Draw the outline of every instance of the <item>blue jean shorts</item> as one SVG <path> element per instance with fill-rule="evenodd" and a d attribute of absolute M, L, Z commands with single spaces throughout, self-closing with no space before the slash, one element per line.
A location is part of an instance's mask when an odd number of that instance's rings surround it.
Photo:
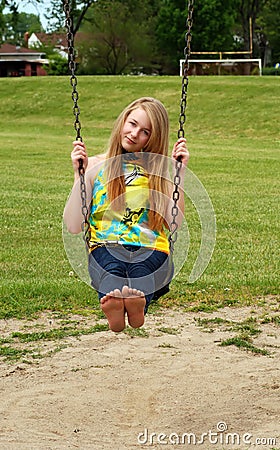
<path fill-rule="evenodd" d="M 145 314 L 150 303 L 169 291 L 169 284 L 172 278 L 173 272 L 173 266 L 167 253 L 135 245 L 103 244 L 96 247 L 89 255 L 89 271 L 92 286 L 98 291 L 99 299 L 112 290 L 117 289 L 121 290 L 124 285 L 140 290 L 145 293 L 146 303 Z"/>

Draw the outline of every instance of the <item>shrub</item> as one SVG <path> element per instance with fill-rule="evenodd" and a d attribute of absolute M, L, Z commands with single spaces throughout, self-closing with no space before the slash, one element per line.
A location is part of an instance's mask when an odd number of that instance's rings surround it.
<path fill-rule="evenodd" d="M 58 53 L 54 53 L 54 54 L 48 56 L 49 60 L 49 65 L 44 66 L 45 69 L 48 75 L 67 75 L 68 73 L 68 61 L 60 55 Z"/>
<path fill-rule="evenodd" d="M 262 74 L 265 75 L 274 75 L 279 76 L 280 74 L 280 68 L 270 67 L 264 67 L 262 71 Z"/>

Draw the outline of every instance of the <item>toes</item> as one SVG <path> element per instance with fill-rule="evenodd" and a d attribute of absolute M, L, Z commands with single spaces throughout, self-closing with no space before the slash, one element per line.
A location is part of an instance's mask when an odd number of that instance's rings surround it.
<path fill-rule="evenodd" d="M 104 304 L 105 303 L 107 299 L 107 295 L 103 296 L 100 300 L 101 304 Z"/>
<path fill-rule="evenodd" d="M 121 293 L 124 298 L 133 297 L 143 297 L 145 296 L 144 292 L 141 291 L 137 289 L 128 287 L 129 286 L 123 286 L 122 291 L 122 293 Z"/>
<path fill-rule="evenodd" d="M 121 298 L 123 297 L 122 294 L 119 289 L 116 289 L 111 291 L 105 295 L 100 299 L 101 304 L 103 304 L 107 301 L 112 298 Z"/>
<path fill-rule="evenodd" d="M 145 296 L 144 292 L 140 291 L 141 290 L 136 290 L 136 295 L 139 297 L 144 297 Z"/>
<path fill-rule="evenodd" d="M 137 289 L 131 289 L 131 295 L 138 297 L 144 297 L 144 293 L 141 291 Z"/>
<path fill-rule="evenodd" d="M 125 285 L 124 287 L 123 285 L 122 292 L 123 293 L 121 293 L 123 297 L 126 297 L 130 295 L 129 290 L 130 292 L 130 288 L 129 287 Z"/>
<path fill-rule="evenodd" d="M 109 294 L 114 297 L 121 298 L 122 296 L 122 294 L 120 290 L 118 289 L 116 289 Z"/>

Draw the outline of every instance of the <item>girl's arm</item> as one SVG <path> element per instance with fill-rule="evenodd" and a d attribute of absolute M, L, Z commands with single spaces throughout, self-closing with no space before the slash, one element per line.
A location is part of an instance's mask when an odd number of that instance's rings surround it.
<path fill-rule="evenodd" d="M 63 217 L 65 223 L 68 231 L 73 234 L 77 234 L 81 232 L 84 219 L 82 212 L 82 206 L 80 186 L 79 165 L 79 160 L 82 159 L 85 171 L 86 203 L 87 207 L 89 208 L 91 201 L 93 181 L 97 173 L 99 162 L 100 164 L 100 157 L 88 157 L 85 145 L 79 141 L 74 141 L 73 143 L 74 147 L 71 156 L 74 173 L 74 182 L 72 190 L 68 199 L 64 210 Z"/>

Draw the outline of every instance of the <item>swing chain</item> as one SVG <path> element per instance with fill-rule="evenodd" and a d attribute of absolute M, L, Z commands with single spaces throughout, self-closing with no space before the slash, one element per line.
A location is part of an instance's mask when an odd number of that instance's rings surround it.
<path fill-rule="evenodd" d="M 179 188 L 181 180 L 180 173 L 180 171 L 182 164 L 181 162 L 176 160 L 174 180 L 173 181 L 174 187 L 172 199 L 173 199 L 173 205 L 171 210 L 172 220 L 170 224 L 170 228 L 168 240 L 169 240 L 169 246 L 171 255 L 172 254 L 174 250 L 174 246 L 176 241 L 177 241 L 178 233 L 177 231 L 178 227 L 177 218 L 179 213 L 179 209 L 177 205 L 180 195 Z"/>
<path fill-rule="evenodd" d="M 194 0 L 189 0 L 188 5 L 188 16 L 186 21 L 186 25 L 187 31 L 185 35 L 185 41 L 186 45 L 184 49 L 184 53 L 185 59 L 183 68 L 182 87 L 179 122 L 178 139 L 181 137 L 184 137 L 184 126 L 186 119 L 186 115 L 185 113 L 187 105 L 187 92 L 189 80 L 188 78 L 189 70 L 189 58 L 191 54 L 191 30 L 193 23 L 193 16 Z M 173 253 L 174 249 L 174 245 L 177 240 L 178 235 L 177 228 L 178 230 L 177 218 L 179 213 L 179 209 L 177 205 L 180 195 L 179 188 L 181 180 L 180 173 L 182 165 L 180 158 L 175 161 L 175 173 L 173 182 L 174 186 L 173 197 L 173 206 L 171 212 L 172 217 L 172 221 L 170 225 L 169 242 L 170 252 Z"/>
<path fill-rule="evenodd" d="M 81 132 L 81 124 L 79 118 L 80 113 L 80 109 L 78 105 L 78 101 L 79 97 L 77 89 L 78 80 L 75 74 L 76 67 L 75 56 L 74 41 L 73 26 L 73 22 L 70 11 L 70 7 L 69 0 L 64 0 L 64 10 L 66 18 L 66 22 L 65 22 L 67 30 L 68 52 L 68 63 L 70 74 L 71 74 L 70 79 L 70 83 L 72 87 L 72 99 L 74 104 L 73 109 L 73 113 L 75 117 L 74 128 L 76 132 L 76 139 L 82 141 Z"/>
<path fill-rule="evenodd" d="M 67 30 L 68 54 L 68 62 L 70 74 L 70 83 L 72 87 L 73 112 L 75 119 L 74 124 L 74 128 L 76 132 L 76 139 L 82 142 L 81 129 L 81 124 L 79 119 L 80 113 L 80 109 L 78 105 L 78 101 L 79 97 L 77 89 L 78 80 L 75 74 L 76 67 L 74 43 L 73 22 L 70 11 L 70 5 L 69 0 L 64 0 L 63 4 L 66 20 L 65 22 Z M 80 191 L 81 199 L 81 212 L 83 217 L 83 221 L 81 225 L 83 233 L 84 240 L 89 248 L 90 235 L 89 237 L 89 230 L 88 213 L 86 188 L 85 177 L 85 170 L 83 166 L 83 160 L 80 158 L 79 163 Z"/>
<path fill-rule="evenodd" d="M 184 53 L 185 59 L 183 67 L 182 88 L 181 100 L 180 107 L 181 108 L 179 120 L 179 125 L 180 125 L 178 133 L 178 138 L 184 137 L 184 126 L 186 118 L 186 114 L 185 113 L 187 105 L 187 92 L 189 80 L 188 78 L 189 70 L 189 58 L 191 54 L 191 42 L 192 36 L 191 31 L 193 23 L 193 16 L 194 0 L 189 0 L 188 7 L 188 16 L 186 21 L 186 25 L 187 31 L 185 35 L 185 41 L 186 45 L 184 49 Z"/>

